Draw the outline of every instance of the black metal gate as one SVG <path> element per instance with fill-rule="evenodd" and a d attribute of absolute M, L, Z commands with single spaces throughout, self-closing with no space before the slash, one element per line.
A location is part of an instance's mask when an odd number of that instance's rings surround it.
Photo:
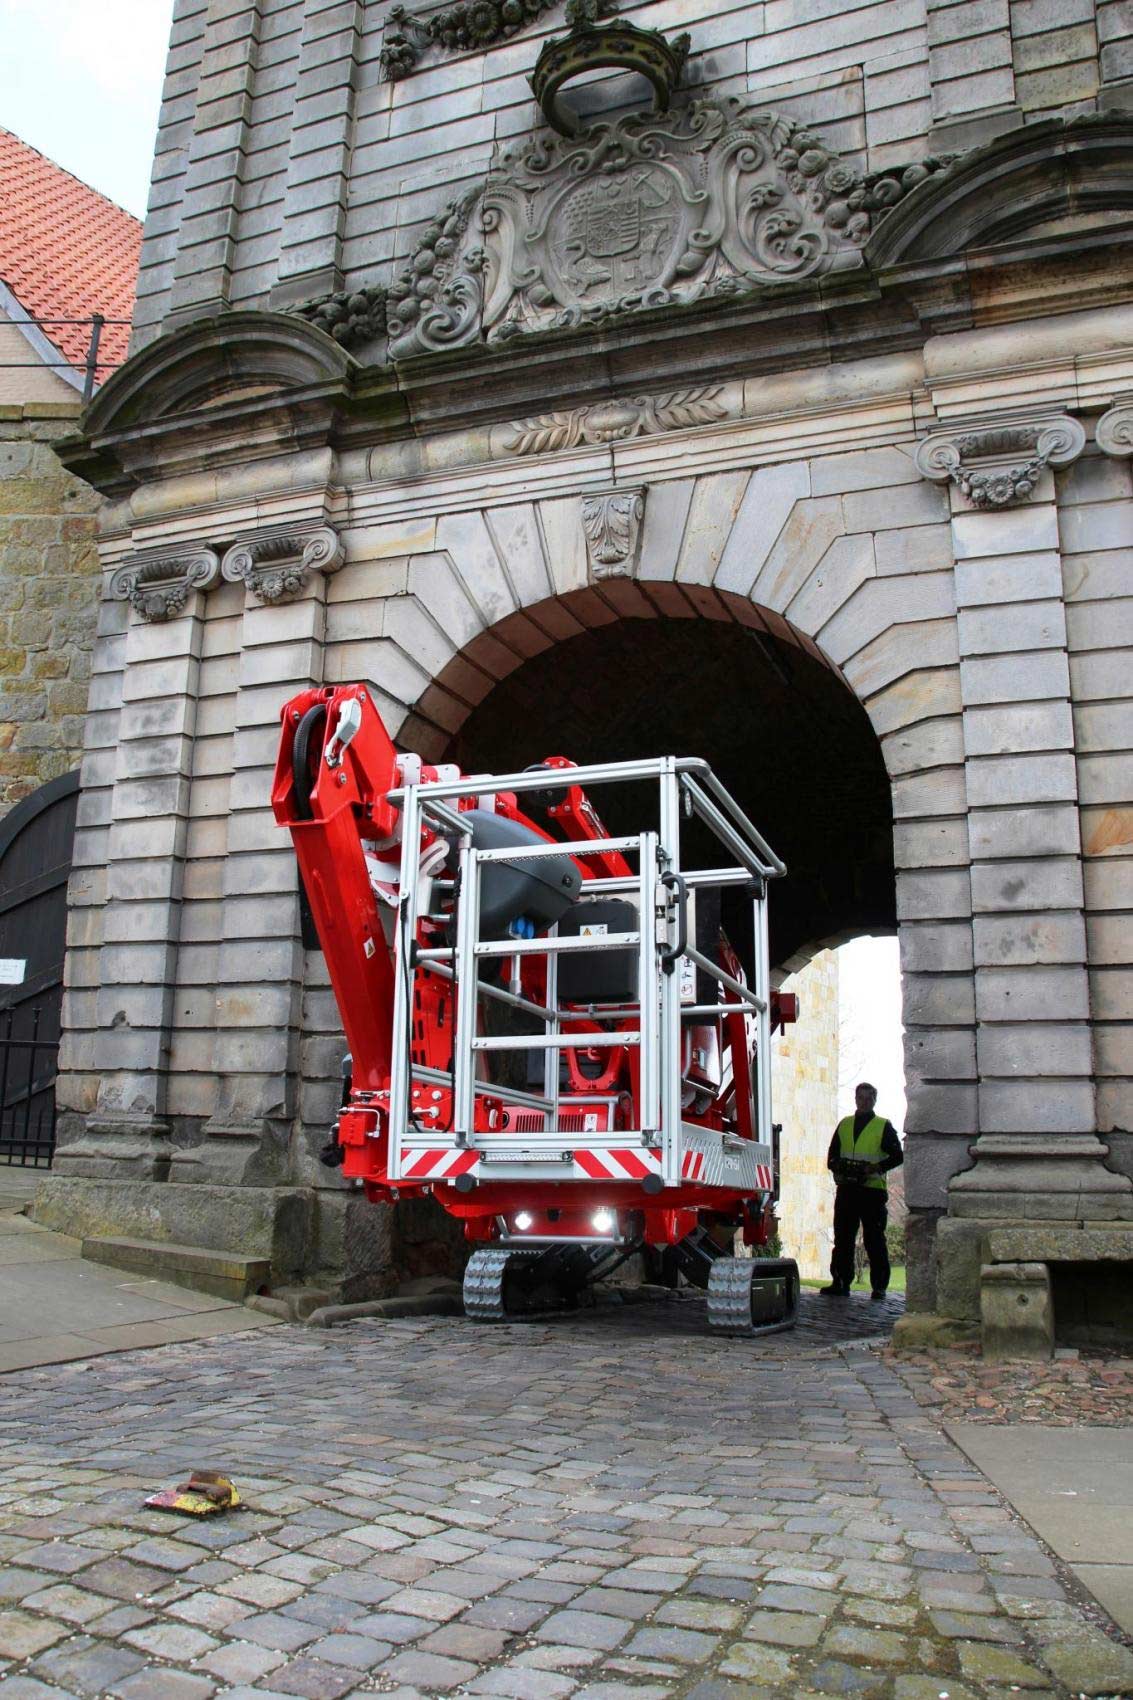
<path fill-rule="evenodd" d="M 60 1029 L 66 922 L 66 899 L 79 790 L 79 774 L 74 772 L 47 783 L 0 819 L 0 1163 L 49 1167 L 54 1147 L 56 1071 Z"/>

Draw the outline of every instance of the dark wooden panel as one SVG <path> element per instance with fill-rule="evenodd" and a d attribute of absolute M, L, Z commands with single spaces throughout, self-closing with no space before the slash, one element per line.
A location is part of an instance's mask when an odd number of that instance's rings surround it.
<path fill-rule="evenodd" d="M 0 820 L 0 959 L 24 962 L 24 977 L 18 985 L 0 984 L 0 1163 L 49 1164 L 54 1142 L 54 1095 L 61 1011 L 66 925 L 66 899 L 78 798 L 78 773 L 49 782 Z"/>

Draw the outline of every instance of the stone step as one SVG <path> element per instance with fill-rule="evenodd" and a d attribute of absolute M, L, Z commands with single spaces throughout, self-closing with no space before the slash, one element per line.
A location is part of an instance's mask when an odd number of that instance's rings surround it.
<path fill-rule="evenodd" d="M 267 1287 L 270 1281 L 270 1260 L 186 1244 L 145 1241 L 126 1238 L 97 1237 L 83 1239 L 81 1252 L 84 1259 L 142 1273 L 151 1277 L 240 1303 L 249 1295 Z"/>

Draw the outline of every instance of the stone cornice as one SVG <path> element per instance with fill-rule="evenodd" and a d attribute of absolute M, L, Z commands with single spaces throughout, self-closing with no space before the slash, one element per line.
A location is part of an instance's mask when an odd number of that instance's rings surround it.
<path fill-rule="evenodd" d="M 447 444 L 439 463 L 430 445 L 450 435 L 468 442 L 467 465 L 487 458 L 477 440 L 491 430 L 493 458 L 520 453 L 533 462 L 543 451 L 509 446 L 521 432 L 547 414 L 577 415 L 584 443 L 596 409 L 635 407 L 640 398 L 694 391 L 705 396 L 739 381 L 759 387 L 768 378 L 781 391 L 783 375 L 919 354 L 930 336 L 971 329 L 976 313 L 969 299 L 969 265 L 935 262 L 880 280 L 863 267 L 780 286 L 772 294 L 657 310 L 606 328 L 529 334 L 519 360 L 514 346 L 478 344 L 385 367 L 358 368 L 347 384 L 312 390 L 237 395 L 184 415 L 174 413 L 71 439 L 56 448 L 65 465 L 106 494 L 121 498 L 139 486 L 198 472 L 217 487 L 212 502 L 184 504 L 201 512 L 221 503 L 223 480 L 243 477 L 249 461 L 276 458 L 326 447 L 342 461 L 369 451 L 377 479 L 388 447 L 391 465 L 423 473 L 430 464 L 455 464 Z M 1019 325 L 1066 310 L 1067 239 L 1043 239 L 1041 255 L 1026 242 L 995 258 L 995 288 L 1010 299 L 1002 357 L 996 349 L 979 380 L 991 407 L 1102 406 L 1133 386 L 1133 366 L 1116 351 L 1100 366 L 1088 355 L 1089 383 L 1077 384 L 1072 348 L 1059 373 L 1032 366 L 1025 347 L 1015 351 L 1011 319 Z M 1094 265 L 1088 302 L 1108 307 L 1130 299 L 1130 233 L 1114 229 L 1089 238 Z M 955 398 L 957 412 L 971 383 L 965 377 Z M 1074 263 L 1086 264 L 1085 247 L 1077 242 Z M 645 443 L 645 425 L 631 432 Z"/>
<path fill-rule="evenodd" d="M 923 477 L 938 482 L 951 481 L 975 509 L 998 509 L 1016 505 L 1029 499 L 1046 468 L 1066 466 L 1080 454 L 1085 442 L 1085 430 L 1079 421 L 1064 414 L 981 420 L 930 435 L 920 442 L 914 458 Z"/>
<path fill-rule="evenodd" d="M 119 600 L 127 600 L 144 621 L 162 621 L 175 617 L 185 610 L 192 592 L 207 590 L 219 577 L 221 562 L 216 552 L 206 546 L 188 550 L 140 552 L 130 556 L 111 576 L 108 595 Z"/>
<path fill-rule="evenodd" d="M 331 575 L 344 561 L 344 550 L 337 532 L 328 526 L 315 528 L 285 528 L 262 532 L 229 548 L 220 563 L 222 577 L 231 582 L 241 582 L 260 603 L 274 604 L 295 599 L 303 593 L 313 574 Z"/>

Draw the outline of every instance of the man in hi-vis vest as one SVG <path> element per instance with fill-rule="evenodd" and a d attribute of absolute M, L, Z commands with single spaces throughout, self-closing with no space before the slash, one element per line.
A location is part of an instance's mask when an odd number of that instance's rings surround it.
<path fill-rule="evenodd" d="M 831 1262 L 832 1284 L 819 1290 L 825 1296 L 848 1296 L 854 1277 L 854 1251 L 859 1225 L 870 1267 L 872 1301 L 884 1299 L 891 1274 L 885 1234 L 887 1219 L 887 1171 L 903 1164 L 903 1153 L 898 1134 L 890 1122 L 875 1113 L 877 1095 L 875 1087 L 863 1082 L 855 1088 L 856 1113 L 839 1121 L 829 1148 L 827 1165 L 837 1182 L 834 1207 L 834 1244 Z"/>

